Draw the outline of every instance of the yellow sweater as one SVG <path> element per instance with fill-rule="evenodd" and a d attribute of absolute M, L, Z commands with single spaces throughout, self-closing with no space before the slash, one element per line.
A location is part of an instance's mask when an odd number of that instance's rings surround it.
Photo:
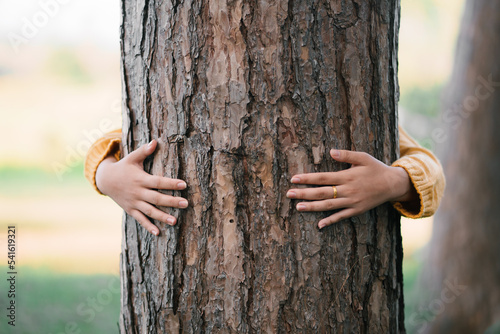
<path fill-rule="evenodd" d="M 431 216 L 437 209 L 444 191 L 445 185 L 445 180 L 442 168 L 436 157 L 428 150 L 422 147 L 413 139 L 399 126 L 400 144 L 400 158 L 393 163 L 392 166 L 402 167 L 406 170 L 419 196 L 419 203 L 403 203 L 397 202 L 393 203 L 394 207 L 403 215 L 410 218 L 419 218 Z M 97 192 L 101 193 L 96 185 L 95 176 L 99 164 L 109 155 L 114 155 L 118 161 L 120 158 L 121 130 L 116 130 L 106 134 L 92 145 L 87 154 L 85 161 L 85 176 Z"/>

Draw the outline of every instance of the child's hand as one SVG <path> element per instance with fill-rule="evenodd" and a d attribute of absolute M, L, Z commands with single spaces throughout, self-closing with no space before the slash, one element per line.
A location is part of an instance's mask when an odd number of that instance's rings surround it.
<path fill-rule="evenodd" d="M 154 139 L 151 143 L 142 146 L 119 161 L 112 157 L 108 157 L 100 163 L 96 172 L 96 184 L 99 190 L 104 194 L 110 197 L 130 215 L 136 219 L 139 223 L 151 233 L 155 235 L 159 235 L 159 230 L 146 216 L 150 217 L 170 225 L 175 225 L 176 218 L 158 209 L 154 206 L 160 206 L 180 208 L 186 208 L 189 204 L 184 198 L 171 196 L 158 192 L 157 189 L 172 190 L 181 190 L 186 188 L 186 183 L 182 180 L 150 175 L 144 171 L 143 162 L 148 156 L 154 152 L 157 143 Z"/>
<path fill-rule="evenodd" d="M 402 202 L 417 200 L 418 196 L 407 173 L 403 168 L 388 166 L 366 153 L 342 150 L 331 150 L 330 154 L 335 160 L 352 164 L 351 168 L 337 172 L 315 173 L 301 174 L 293 176 L 291 182 L 297 184 L 324 185 L 324 187 L 320 187 L 296 189 L 290 189 L 287 194 L 287 198 L 310 200 L 310 202 L 299 202 L 296 207 L 300 211 L 326 211 L 339 209 L 341 210 L 322 220 L 318 223 L 319 229 L 344 219 L 361 214 L 387 201 L 398 201 Z M 334 200 L 334 185 L 337 190 L 337 195 Z"/>

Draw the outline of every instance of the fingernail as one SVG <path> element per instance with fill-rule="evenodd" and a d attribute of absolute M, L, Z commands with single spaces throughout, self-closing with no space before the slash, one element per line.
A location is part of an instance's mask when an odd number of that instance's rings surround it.
<path fill-rule="evenodd" d="M 298 204 L 297 206 L 297 210 L 302 210 L 306 209 L 306 206 L 303 204 Z"/>
<path fill-rule="evenodd" d="M 187 184 L 184 182 L 179 182 L 177 185 L 177 186 L 179 189 L 183 189 L 187 187 Z"/>
<path fill-rule="evenodd" d="M 289 198 L 294 198 L 296 197 L 296 193 L 292 191 L 289 191 L 286 196 Z"/>
<path fill-rule="evenodd" d="M 157 230 L 153 230 L 152 233 L 153 234 L 156 236 L 158 236 L 159 232 Z"/>
<path fill-rule="evenodd" d="M 188 206 L 188 202 L 185 200 L 181 200 L 179 203 L 179 207 L 184 208 L 186 208 Z"/>
<path fill-rule="evenodd" d="M 175 223 L 175 219 L 171 217 L 170 216 L 167 220 L 168 223 L 172 225 L 176 224 Z"/>
<path fill-rule="evenodd" d="M 153 144 L 153 140 L 149 142 L 148 147 L 149 149 Z"/>
<path fill-rule="evenodd" d="M 300 178 L 297 177 L 293 177 L 291 180 L 292 183 L 296 183 L 300 182 Z"/>
<path fill-rule="evenodd" d="M 325 227 L 325 224 L 323 223 L 319 223 L 321 224 L 318 224 L 319 229 L 321 229 Z"/>
<path fill-rule="evenodd" d="M 330 151 L 332 156 L 333 157 L 337 158 L 340 157 L 340 152 L 337 150 L 333 149 Z"/>

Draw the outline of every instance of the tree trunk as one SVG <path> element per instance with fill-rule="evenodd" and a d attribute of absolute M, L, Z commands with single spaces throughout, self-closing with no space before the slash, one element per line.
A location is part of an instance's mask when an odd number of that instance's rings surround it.
<path fill-rule="evenodd" d="M 500 199 L 500 49 L 500 0 L 469 0 L 466 5 L 457 50 L 454 70 L 442 119 L 450 130 L 446 134 L 439 128 L 435 133 L 435 138 L 445 149 L 442 159 L 447 179 L 447 188 L 439 211 L 435 220 L 426 277 L 426 289 L 432 288 L 434 292 L 422 306 L 421 312 L 415 314 L 408 320 L 424 332 L 437 333 L 482 333 L 491 323 L 500 319 L 500 244 L 497 239 L 500 234 L 500 221 L 498 210 Z"/>
<path fill-rule="evenodd" d="M 189 189 L 177 194 L 188 198 L 191 207 L 183 211 L 166 209 L 178 218 L 178 226 L 172 227 L 156 222 L 162 234 L 154 238 L 127 215 L 124 220 L 121 266 L 122 286 L 122 310 L 120 325 L 122 333 L 403 333 L 402 256 L 399 217 L 389 204 L 320 231 L 316 224 L 326 213 L 298 213 L 294 202 L 285 197 L 293 174 L 305 172 L 335 171 L 347 167 L 333 162 L 328 153 L 331 147 L 366 151 L 388 164 L 397 158 L 397 41 L 399 22 L 399 1 L 264 1 L 187 0 L 183 2 L 123 0 L 121 34 L 124 114 L 123 141 L 125 155 L 155 137 L 160 143 L 154 158 L 145 163 L 145 169 L 153 174 L 185 179 Z"/>

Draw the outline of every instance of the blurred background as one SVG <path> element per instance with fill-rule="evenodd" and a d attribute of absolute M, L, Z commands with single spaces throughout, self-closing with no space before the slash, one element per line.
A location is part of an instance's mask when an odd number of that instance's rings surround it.
<path fill-rule="evenodd" d="M 111 333 L 116 332 L 119 312 L 119 258 L 121 238 L 121 209 L 106 197 L 97 195 L 83 177 L 83 159 L 92 142 L 106 132 L 121 127 L 120 101 L 119 42 L 120 9 L 118 0 L 100 1 L 96 0 L 76 1 L 0 0 L 0 274 L 0 310 L 6 305 L 7 226 L 15 225 L 17 241 L 17 316 L 16 331 L 12 331 L 1 312 L 0 333 L 33 333 Z M 452 70 L 455 46 L 463 8 L 463 0 L 402 0 L 399 53 L 400 107 L 400 121 L 410 134 L 426 147 L 436 149 L 430 133 L 439 125 L 440 96 Z M 405 299 L 407 310 L 411 310 L 416 278 L 421 268 L 421 251 L 429 241 L 432 230 L 432 219 L 403 220 Z"/>

